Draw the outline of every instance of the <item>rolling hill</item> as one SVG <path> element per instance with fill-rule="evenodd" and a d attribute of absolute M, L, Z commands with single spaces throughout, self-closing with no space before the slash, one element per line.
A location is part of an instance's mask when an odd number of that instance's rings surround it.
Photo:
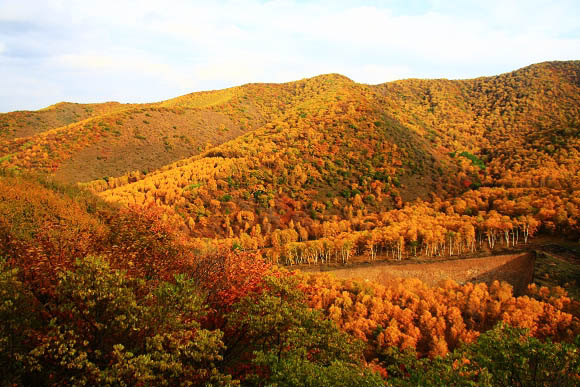
<path fill-rule="evenodd" d="M 283 84 L 250 84 L 223 90 L 194 93 L 157 103 L 138 105 L 95 104 L 91 110 L 102 112 L 58 127 L 83 106 L 64 104 L 29 114 L 45 117 L 50 111 L 52 128 L 28 124 L 26 131 L 37 134 L 5 139 L 0 145 L 2 167 L 47 172 L 62 181 L 82 183 L 113 203 L 162 206 L 193 236 L 203 238 L 257 238 L 250 246 L 276 246 L 274 231 L 295 230 L 289 240 L 305 241 L 326 235 L 322 228 L 334 223 L 340 232 L 364 231 L 390 225 L 388 212 L 418 200 L 426 203 L 438 213 L 452 207 L 454 214 L 468 216 L 497 210 L 494 200 L 514 201 L 514 197 L 535 197 L 525 210 L 501 211 L 502 216 L 536 215 L 540 189 L 563 190 L 563 211 L 551 208 L 541 221 L 564 225 L 572 232 L 577 214 L 574 194 L 580 187 L 579 169 L 580 131 L 580 61 L 540 63 L 503 75 L 466 80 L 405 80 L 376 85 L 362 85 L 335 73 Z M 482 235 L 487 231 L 474 217 L 470 222 Z M 0 121 L 9 122 L 17 112 L 0 116 Z M 458 227 L 446 227 L 447 231 L 458 232 Z M 484 197 L 472 200 L 473 192 Z M 56 116 L 54 110 L 67 112 Z"/>
<path fill-rule="evenodd" d="M 37 111 L 0 114 L 0 363 L 0 378 L 10 385 L 163 385 L 264 385 L 431 385 L 570 384 L 577 383 L 580 304 L 573 297 L 578 294 L 578 258 L 573 247 L 580 236 L 580 61 L 542 63 L 497 76 L 465 80 L 406 80 L 365 86 L 335 73 L 283 84 L 250 84 L 223 90 L 194 93 L 161 102 L 146 104 L 59 104 Z M 389 280 L 384 284 L 290 271 L 283 265 L 308 264 L 326 268 L 381 259 L 406 272 L 438 259 L 437 285 L 431 286 L 415 278 Z M 459 260 L 467 257 L 517 250 L 528 251 L 509 275 L 516 276 L 535 259 L 528 242 L 538 234 L 557 247 L 538 255 L 541 270 L 534 282 L 565 286 L 550 289 L 523 281 L 515 294 L 509 283 L 496 281 L 492 271 L 509 269 L 501 260 L 493 270 L 472 270 L 481 260 Z M 464 278 L 481 283 L 455 283 L 448 274 L 461 266 Z"/>

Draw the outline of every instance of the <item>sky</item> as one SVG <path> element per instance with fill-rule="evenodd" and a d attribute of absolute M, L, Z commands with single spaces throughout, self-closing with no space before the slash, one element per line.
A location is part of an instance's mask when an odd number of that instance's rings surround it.
<path fill-rule="evenodd" d="M 154 102 L 197 91 L 219 89 L 254 82 L 287 82 L 326 73 L 340 73 L 358 82 L 374 84 L 405 78 L 441 78 L 458 79 L 499 74 L 543 61 L 580 59 L 580 0 L 522 1 L 498 0 L 473 1 L 413 0 L 389 1 L 211 0 L 199 1 L 173 0 L 0 0 L 0 112 L 39 109 L 61 101 L 86 103 L 110 101 L 129 102 Z"/>

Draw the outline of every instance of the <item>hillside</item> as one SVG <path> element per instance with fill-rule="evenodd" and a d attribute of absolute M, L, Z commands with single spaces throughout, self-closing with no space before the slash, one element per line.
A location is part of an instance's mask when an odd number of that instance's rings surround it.
<path fill-rule="evenodd" d="M 262 385 L 265 380 L 283 385 L 403 385 L 448 383 L 497 385 L 506 371 L 504 362 L 524 361 L 522 380 L 533 382 L 558 378 L 571 386 L 578 377 L 578 342 L 571 342 L 580 332 L 580 305 L 569 297 L 562 288 L 529 287 L 527 295 L 516 297 L 508 283 L 457 284 L 449 279 L 432 288 L 417 279 L 397 279 L 384 285 L 292 272 L 268 264 L 254 254 L 217 246 L 215 253 L 204 256 L 194 252 L 189 241 L 159 208 L 117 207 L 106 203 L 91 193 L 41 178 L 2 172 L 0 176 L 0 359 L 6 366 L 0 369 L 2 380 L 13 385 L 126 384 Z M 537 366 L 544 370 L 539 376 L 533 372 Z"/>
<path fill-rule="evenodd" d="M 548 62 L 530 66 L 510 73 L 492 77 L 461 81 L 433 80 L 414 80 L 398 81 L 376 86 L 385 103 L 396 118 L 431 141 L 433 146 L 445 148 L 451 152 L 468 151 L 480 157 L 487 166 L 487 172 L 492 183 L 508 186 L 537 186 L 559 180 L 555 185 L 578 185 L 578 153 L 580 138 L 580 97 L 580 61 L 567 62 Z"/>
<path fill-rule="evenodd" d="M 220 144 L 262 125 L 278 113 L 284 104 L 277 101 L 277 96 L 289 95 L 289 91 L 278 85 L 248 85 L 242 88 L 234 88 L 220 91 L 195 93 L 158 103 L 135 105 L 119 105 L 114 109 L 104 109 L 108 104 L 98 105 L 92 110 L 101 109 L 100 114 L 75 115 L 77 105 L 58 104 L 38 112 L 19 112 L 0 115 L 0 119 L 8 129 L 12 128 L 11 121 L 22 122 L 23 127 L 17 132 L 21 135 L 6 136 L 0 144 L 0 160 L 7 166 L 53 174 L 61 181 L 72 182 L 87 181 L 110 176 L 119 176 L 132 171 L 151 171 L 164 165 L 199 153 L 213 146 Z M 31 116 L 26 120 L 17 121 L 19 116 Z M 82 111 L 91 111 L 90 106 Z M 35 125 L 35 118 L 41 124 Z"/>
<path fill-rule="evenodd" d="M 218 91 L 195 93 L 153 104 L 118 106 L 99 115 L 30 136 L 1 142 L 3 167 L 49 172 L 60 180 L 84 183 L 108 201 L 165 207 L 191 236 L 203 238 L 245 238 L 245 248 L 266 247 L 388 227 L 392 222 L 392 210 L 418 199 L 425 202 L 410 206 L 405 213 L 429 210 L 430 223 L 459 236 L 467 245 L 473 227 L 480 241 L 494 228 L 499 236 L 505 226 L 514 232 L 529 225 L 517 217 L 531 216 L 545 232 L 561 227 L 567 233 L 576 231 L 577 205 L 574 192 L 579 189 L 580 109 L 580 61 L 543 63 L 498 76 L 465 80 L 404 80 L 373 86 L 358 84 L 343 76 L 331 74 L 284 84 L 251 84 Z M 383 242 L 384 248 L 391 244 L 407 247 L 429 238 L 423 235 L 416 236 L 415 226 L 396 220 L 403 228 L 394 230 L 392 238 L 401 234 L 407 243 Z M 549 190 L 562 201 L 561 207 L 539 202 Z M 433 237 L 443 246 L 448 237 Z M 428 218 L 412 215 L 406 219 L 420 219 L 424 223 Z"/>
<path fill-rule="evenodd" d="M 576 385 L 580 374 L 580 315 L 577 244 L 580 233 L 580 61 L 539 63 L 507 74 L 470 80 L 407 80 L 365 86 L 335 73 L 283 84 L 250 84 L 223 90 L 194 93 L 153 104 L 57 104 L 37 112 L 17 112 L 1 115 L 0 158 L 0 364 L 0 379 L 11 385 L 369 385 Z M 295 264 L 355 270 L 355 264 L 384 283 L 287 270 Z M 535 237 L 568 247 L 535 254 L 528 243 Z M 381 266 L 412 276 L 415 270 L 433 270 L 421 279 L 389 277 Z M 520 277 L 517 288 L 496 279 L 505 278 Z M 492 255 L 487 267 L 471 257 Z M 454 270 L 460 283 L 449 279 Z"/>
<path fill-rule="evenodd" d="M 210 92 L 195 93 L 158 103 L 137 105 L 124 105 L 113 103 L 85 105 L 60 103 L 37 112 L 17 112 L 0 115 L 2 129 L 2 158 L 10 156 L 9 165 L 54 172 L 68 181 L 86 181 L 101 177 L 115 177 L 134 170 L 152 170 L 167 164 L 199 153 L 209 146 L 221 144 L 244 133 L 286 118 L 298 105 L 319 100 L 320 94 L 337 92 L 330 88 L 320 88 L 320 80 L 313 79 L 283 84 L 257 84 Z M 404 127 L 402 134 L 413 133 L 423 138 L 429 148 L 446 153 L 467 151 L 498 162 L 492 166 L 495 176 L 506 162 L 515 165 L 516 173 L 530 167 L 504 157 L 516 150 L 536 165 L 549 163 L 551 168 L 563 163 L 573 173 L 574 166 L 565 164 L 569 152 L 574 152 L 577 144 L 568 142 L 578 138 L 578 62 L 547 62 L 498 76 L 464 81 L 432 80 L 403 80 L 375 86 L 358 85 L 345 78 L 337 77 L 351 86 L 361 104 L 371 105 L 379 121 L 384 117 L 398 121 Z M 331 114 L 345 106 L 345 102 L 328 100 Z M 83 176 L 74 176 L 74 171 L 80 165 L 93 171 Z M 293 123 L 317 131 L 316 123 L 298 121 Z M 142 159 L 128 157 L 135 152 L 151 155 Z M 395 142 L 404 144 L 401 134 L 391 133 Z M 422 163 L 413 154 L 408 161 Z M 513 176 L 519 181 L 530 177 Z"/>
<path fill-rule="evenodd" d="M 37 111 L 20 111 L 4 114 L 0 114 L 0 139 L 7 140 L 25 137 L 29 137 L 46 131 L 64 126 L 93 117 L 97 117 L 106 114 L 126 109 L 133 105 L 114 102 L 95 104 L 79 104 L 75 103 L 61 102 Z"/>
<path fill-rule="evenodd" d="M 559 224 L 571 233 L 578 215 L 574 192 L 579 189 L 580 107 L 580 65 L 578 61 L 541 63 L 499 76 L 458 81 L 440 80 L 404 80 L 373 86 L 357 84 L 340 75 L 331 74 L 284 84 L 252 84 L 218 91 L 194 93 L 163 102 L 140 105 L 96 105 L 103 113 L 29 136 L 4 140 L 0 145 L 2 166 L 52 173 L 59 181 L 84 182 L 108 201 L 165 207 L 191 236 L 206 238 L 245 238 L 245 248 L 267 247 L 390 226 L 389 211 L 419 198 L 435 211 L 433 221 L 445 230 L 460 234 L 467 244 L 470 226 L 483 238 L 493 223 L 499 226 L 494 215 L 509 216 L 512 231 L 522 227 L 516 217 L 531 216 L 553 232 Z M 555 195 L 564 199 L 561 209 L 552 206 L 538 216 L 538 189 L 566 190 Z M 403 234 L 407 246 L 427 239 L 406 224 L 392 235 Z M 497 198 L 514 202 L 514 197 L 525 197 L 530 206 L 513 210 L 497 205 Z M 75 109 L 67 104 L 50 107 L 34 114 Z M 486 204 L 468 198 L 476 193 Z M 474 216 L 479 211 L 488 226 Z M 284 235 L 274 235 L 275 231 L 291 230 Z M 477 191 L 479 186 L 488 186 L 488 191 Z M 452 199 L 466 191 L 465 198 Z"/>
<path fill-rule="evenodd" d="M 148 175 L 144 179 L 129 185 L 123 185 L 102 194 L 112 199 L 142 204 L 153 202 L 176 207 L 191 216 L 193 210 L 201 215 L 196 217 L 228 220 L 228 211 L 233 217 L 240 211 L 250 211 L 259 216 L 267 216 L 272 227 L 286 226 L 296 211 L 296 219 L 307 217 L 313 219 L 334 215 L 345 216 L 347 211 L 354 211 L 350 203 L 366 200 L 371 208 L 393 207 L 396 200 L 401 201 L 397 189 L 402 183 L 399 179 L 428 179 L 433 181 L 431 189 L 437 192 L 447 181 L 439 175 L 445 166 L 438 159 L 443 156 L 432 153 L 424 141 L 405 129 L 401 124 L 383 115 L 367 90 L 342 77 L 334 76 L 323 76 L 300 83 L 319 92 L 315 96 L 293 106 L 275 120 L 250 133 L 207 151 L 201 155 Z M 217 232 L 214 220 L 214 229 L 206 231 L 205 237 Z M 417 165 L 408 164 L 406 160 L 415 160 Z M 409 195 L 419 196 L 417 192 L 407 191 Z"/>
<path fill-rule="evenodd" d="M 385 212 L 418 198 L 431 202 L 434 197 L 442 198 L 435 211 L 455 207 L 455 216 L 475 215 L 479 211 L 499 211 L 504 216 L 537 215 L 530 206 L 513 210 L 498 204 L 500 199 L 509 201 L 522 196 L 535 208 L 539 208 L 541 194 L 534 193 L 536 189 L 566 190 L 553 194 L 566 198 L 561 212 L 551 204 L 537 220 L 550 222 L 548 229 L 555 230 L 555 224 L 572 224 L 578 216 L 573 192 L 578 189 L 578 127 L 574 120 L 579 111 L 578 62 L 540 64 L 495 77 L 463 81 L 401 81 L 375 86 L 359 85 L 341 76 L 329 75 L 280 86 L 301 89 L 302 101 L 291 105 L 274 120 L 242 136 L 149 174 L 136 173 L 116 179 L 90 183 L 106 200 L 139 204 L 154 203 L 176 209 L 194 237 L 240 237 L 246 234 L 258 239 L 257 244 L 272 245 L 272 231 L 290 229 L 296 230 L 296 240 L 318 239 L 327 233 L 320 229 L 334 224 L 341 231 L 362 231 L 388 225 L 389 216 Z M 461 192 L 484 185 L 488 191 L 470 191 L 465 198 L 445 202 Z M 484 235 L 487 229 L 474 217 L 468 222 Z M 446 229 L 457 233 L 460 226 L 446 225 Z M 460 225 L 468 220 L 459 218 L 448 222 Z M 481 195 L 486 204 L 480 204 L 482 199 L 469 199 Z"/>

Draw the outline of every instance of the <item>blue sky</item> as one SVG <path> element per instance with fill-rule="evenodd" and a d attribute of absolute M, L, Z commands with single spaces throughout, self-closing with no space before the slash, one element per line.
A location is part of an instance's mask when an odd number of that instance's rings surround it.
<path fill-rule="evenodd" d="M 492 0 L 484 1 L 359 1 L 239 0 L 235 1 L 83 0 L 0 0 L 0 112 L 38 109 L 60 101 L 83 102 L 153 102 L 196 91 L 216 89 L 252 82 L 286 82 L 325 73 L 337 72 L 363 83 L 380 83 L 401 78 L 468 78 L 502 73 L 541 61 L 580 59 L 580 4 L 577 0 L 527 1 Z"/>

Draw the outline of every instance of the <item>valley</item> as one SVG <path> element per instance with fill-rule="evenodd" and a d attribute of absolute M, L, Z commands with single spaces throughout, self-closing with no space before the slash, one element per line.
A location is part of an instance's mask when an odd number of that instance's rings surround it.
<path fill-rule="evenodd" d="M 571 385 L 578 380 L 580 194 L 580 61 L 538 63 L 504 74 L 465 80 L 407 79 L 375 85 L 359 84 L 340 74 L 328 74 L 286 83 L 255 83 L 219 90 L 191 93 L 168 100 L 141 104 L 61 102 L 40 110 L 0 114 L 0 348 L 1 379 L 15 385 L 107 385 L 121 379 L 125 385 L 265 385 L 329 385 L 498 384 L 499 362 L 485 360 L 502 353 L 546 369 L 546 381 L 555 374 Z M 530 359 L 530 348 L 549 357 Z"/>

